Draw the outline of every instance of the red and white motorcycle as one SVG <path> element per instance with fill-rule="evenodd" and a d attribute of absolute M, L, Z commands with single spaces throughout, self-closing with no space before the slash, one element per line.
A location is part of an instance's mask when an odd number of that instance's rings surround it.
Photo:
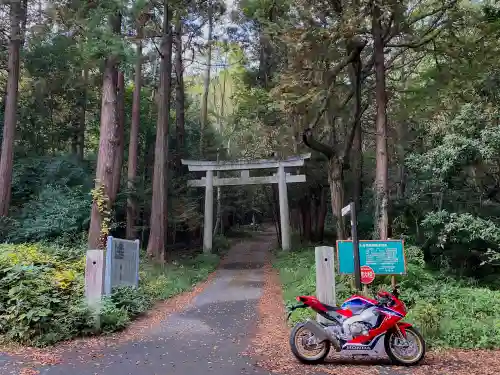
<path fill-rule="evenodd" d="M 310 308 L 329 321 L 326 325 L 309 319 L 296 324 L 290 335 L 290 345 L 293 353 L 302 363 L 321 363 L 328 354 L 332 346 L 338 352 L 349 355 L 360 355 L 378 357 L 386 353 L 393 363 L 407 366 L 416 364 L 424 358 L 426 347 L 424 339 L 420 333 L 409 323 L 400 321 L 407 315 L 406 305 L 399 299 L 397 286 L 392 293 L 381 291 L 377 295 L 375 300 L 358 295 L 354 295 L 347 299 L 340 307 L 332 306 L 322 303 L 315 296 L 300 296 L 296 298 L 301 304 L 291 307 L 288 317 L 298 308 Z"/>

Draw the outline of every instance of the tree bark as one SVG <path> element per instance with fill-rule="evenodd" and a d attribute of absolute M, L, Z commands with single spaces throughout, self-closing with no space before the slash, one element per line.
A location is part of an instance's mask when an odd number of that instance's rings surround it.
<path fill-rule="evenodd" d="M 386 107 L 387 103 L 386 92 L 386 82 L 384 60 L 384 47 L 383 32 L 381 22 L 381 11 L 374 1 L 372 5 L 372 32 L 374 40 L 374 53 L 375 76 L 376 86 L 375 90 L 376 100 L 376 118 L 375 122 L 376 132 L 376 157 L 375 194 L 375 233 L 379 238 L 383 240 L 387 239 L 388 233 L 388 165 L 387 142 L 387 122 Z"/>
<path fill-rule="evenodd" d="M 97 164 L 95 188 L 103 187 L 103 191 L 106 196 L 107 202 L 106 210 L 110 210 L 114 202 L 115 196 L 113 196 L 113 169 L 116 152 L 116 140 L 115 138 L 117 125 L 116 106 L 116 92 L 114 82 L 114 77 L 116 73 L 116 68 L 115 59 L 112 57 L 105 62 L 102 90 L 102 98 L 100 136 L 99 150 Z M 101 228 L 104 219 L 103 214 L 99 209 L 95 199 L 92 206 L 91 218 L 88 241 L 89 249 L 105 249 L 106 233 L 102 233 Z"/>
<path fill-rule="evenodd" d="M 172 46 L 173 40 L 172 31 L 170 25 L 171 12 L 165 0 L 164 7 L 163 35 L 161 48 L 160 81 L 160 91 L 156 138 L 153 180 L 152 204 L 150 224 L 150 233 L 147 250 L 148 255 L 160 263 L 165 262 L 165 250 L 167 243 L 167 174 L 168 148 L 168 137 L 171 85 L 172 61 Z"/>
<path fill-rule="evenodd" d="M 115 137 L 116 141 L 116 152 L 113 170 L 113 196 L 117 196 L 120 187 L 121 177 L 121 173 L 123 165 L 124 149 L 124 145 L 125 141 L 124 137 L 125 129 L 125 119 L 124 92 L 125 88 L 124 83 L 124 75 L 122 71 L 118 71 L 116 91 L 117 95 L 116 110 L 117 124 Z"/>
<path fill-rule="evenodd" d="M 401 121 L 396 124 L 397 139 L 397 143 L 396 147 L 398 156 L 398 176 L 397 195 L 398 199 L 403 199 L 406 194 L 406 169 L 405 165 L 406 151 L 407 136 L 406 127 L 406 123 Z"/>
<path fill-rule="evenodd" d="M 182 20 L 179 15 L 176 25 L 175 36 L 175 44 L 176 52 L 175 61 L 176 83 L 176 139 L 177 143 L 176 164 L 177 170 L 181 171 L 181 160 L 184 156 L 185 123 L 185 96 L 183 74 L 182 41 Z"/>
<path fill-rule="evenodd" d="M 92 205 L 90 226 L 88 240 L 89 249 L 105 249 L 108 232 L 109 216 L 116 197 L 113 185 L 113 176 L 115 161 L 117 150 L 118 119 L 117 110 L 117 93 L 116 89 L 117 69 L 118 60 L 116 56 L 111 56 L 105 60 L 103 76 L 101 109 L 99 150 L 97 162 L 95 192 L 102 188 L 102 193 L 106 196 L 98 198 L 106 200 L 106 207 L 99 208 L 98 203 L 95 198 Z M 119 34 L 121 29 L 121 14 L 119 13 L 110 17 L 109 23 L 112 30 L 115 34 Z"/>
<path fill-rule="evenodd" d="M 335 225 L 337 240 L 341 240 L 345 239 L 345 230 L 341 212 L 344 202 L 344 189 L 343 166 L 336 158 L 329 159 L 328 172 L 328 176 L 330 188 L 332 212 Z"/>
<path fill-rule="evenodd" d="M 137 45 L 137 59 L 135 67 L 134 85 L 132 109 L 132 116 L 130 134 L 128 160 L 128 165 L 127 184 L 129 193 L 127 200 L 127 218 L 126 235 L 128 239 L 133 239 L 137 237 L 136 224 L 138 209 L 135 192 L 136 190 L 138 151 L 139 138 L 140 116 L 141 87 L 142 85 L 142 44 L 140 40 Z"/>
<path fill-rule="evenodd" d="M 204 143 L 204 134 L 208 125 L 208 97 L 209 93 L 211 72 L 212 44 L 213 22 L 213 6 L 211 1 L 209 0 L 208 5 L 208 20 L 207 55 L 207 63 L 205 75 L 204 80 L 204 88 L 202 100 L 201 117 L 200 140 L 200 155 L 203 155 L 205 146 Z"/>
<path fill-rule="evenodd" d="M 259 44 L 260 49 L 259 54 L 259 79 L 260 83 L 263 88 L 269 88 L 273 75 L 275 66 L 274 62 L 273 49 L 270 36 L 265 32 L 265 27 L 261 26 L 261 29 L 259 33 Z M 276 5 L 273 4 L 269 9 L 266 18 L 270 25 L 276 22 Z"/>
<path fill-rule="evenodd" d="M 72 154 L 77 156 L 78 160 L 82 161 L 84 156 L 84 137 L 86 122 L 87 85 L 88 73 L 87 68 L 84 68 L 80 79 L 78 83 L 78 97 L 77 97 L 73 113 L 71 117 L 73 129 L 72 128 L 73 133 L 71 147 Z"/>
<path fill-rule="evenodd" d="M 25 24 L 27 1 L 12 1 L 10 9 L 10 37 L 8 49 L 8 67 L 7 90 L 1 154 L 0 159 L 0 216 L 7 216 L 10 206 L 14 145 L 17 117 L 18 90 L 20 71 L 20 54 L 23 38 L 23 26 Z"/>
<path fill-rule="evenodd" d="M 317 227 L 317 223 L 319 207 L 319 201 L 315 195 L 314 196 L 314 191 L 311 191 L 309 200 L 310 212 L 309 217 L 310 215 L 310 223 L 311 229 L 310 238 L 311 242 L 316 240 Z"/>
<path fill-rule="evenodd" d="M 318 215 L 316 233 L 316 240 L 321 242 L 324 238 L 324 234 L 325 222 L 328 209 L 327 200 L 327 189 L 326 189 L 322 187 L 321 190 L 320 202 L 318 210 Z"/>
<path fill-rule="evenodd" d="M 302 198 L 301 203 L 301 207 L 303 235 L 303 239 L 304 239 L 308 241 L 312 240 L 312 230 L 311 213 L 310 209 L 311 207 L 310 198 L 311 197 L 307 196 L 304 198 Z"/>
<path fill-rule="evenodd" d="M 363 108 L 362 107 L 362 89 L 361 85 L 362 73 L 362 63 L 359 55 L 358 58 L 353 60 L 351 67 L 351 79 L 353 87 L 355 103 L 354 114 L 355 112 L 355 117 L 353 125 L 355 129 L 352 147 L 351 158 L 352 162 L 353 184 L 353 200 L 357 209 L 360 209 L 363 188 L 362 173 L 363 165 L 362 142 L 362 133 L 361 120 Z"/>
<path fill-rule="evenodd" d="M 87 102 L 87 96 L 88 74 L 88 68 L 85 67 L 82 72 L 82 78 L 80 94 L 79 117 L 79 127 L 77 137 L 77 148 L 76 153 L 79 160 L 82 161 L 84 157 L 85 141 L 86 120 Z"/>

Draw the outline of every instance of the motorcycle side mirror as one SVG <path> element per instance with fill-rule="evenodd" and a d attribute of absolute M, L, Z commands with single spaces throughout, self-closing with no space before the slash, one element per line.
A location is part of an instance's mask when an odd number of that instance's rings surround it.
<path fill-rule="evenodd" d="M 395 285 L 393 289 L 392 293 L 397 299 L 399 296 L 399 285 Z"/>

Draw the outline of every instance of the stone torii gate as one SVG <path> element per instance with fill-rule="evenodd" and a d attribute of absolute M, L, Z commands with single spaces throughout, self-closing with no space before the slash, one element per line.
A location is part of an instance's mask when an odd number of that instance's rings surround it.
<path fill-rule="evenodd" d="M 188 185 L 194 187 L 205 187 L 204 227 L 203 244 L 204 252 L 211 252 L 212 248 L 213 214 L 213 186 L 220 186 L 266 184 L 278 184 L 281 228 L 281 242 L 283 250 L 290 250 L 291 244 L 290 234 L 289 209 L 286 183 L 298 183 L 307 181 L 305 174 L 295 175 L 285 172 L 285 168 L 303 166 L 305 159 L 310 158 L 311 153 L 302 155 L 283 160 L 276 160 L 232 161 L 210 161 L 182 160 L 182 164 L 187 165 L 190 171 L 202 171 L 206 172 L 206 176 L 200 179 L 188 181 Z M 250 169 L 277 169 L 277 172 L 271 176 L 262 176 L 250 177 Z M 229 171 L 232 170 L 241 170 L 240 177 L 220 178 L 214 177 L 214 171 Z"/>

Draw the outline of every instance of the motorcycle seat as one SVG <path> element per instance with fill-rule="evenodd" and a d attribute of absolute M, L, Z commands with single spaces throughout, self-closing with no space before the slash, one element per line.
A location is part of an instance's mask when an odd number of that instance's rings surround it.
<path fill-rule="evenodd" d="M 328 311 L 335 311 L 342 310 L 342 308 L 338 306 L 334 306 L 326 304 L 323 303 L 323 305 L 327 310 Z"/>

